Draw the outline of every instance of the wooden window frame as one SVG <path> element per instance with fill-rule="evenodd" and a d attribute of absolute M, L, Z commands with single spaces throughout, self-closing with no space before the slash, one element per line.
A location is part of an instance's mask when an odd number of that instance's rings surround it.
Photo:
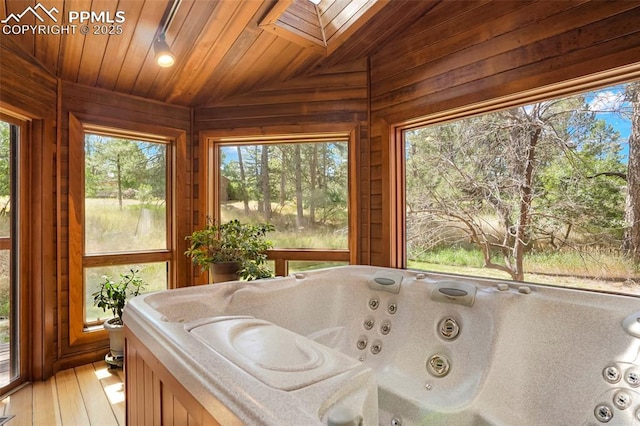
<path fill-rule="evenodd" d="M 383 190 L 383 204 L 385 212 L 383 216 L 383 231 L 391 244 L 389 255 L 390 266 L 405 269 L 407 264 L 406 255 L 405 160 L 404 131 L 454 121 L 560 97 L 573 95 L 640 79 L 640 62 L 634 64 L 578 78 L 491 99 L 407 120 L 390 125 L 383 121 L 383 146 L 388 147 L 383 153 L 383 175 L 389 177 L 388 184 Z"/>
<path fill-rule="evenodd" d="M 19 345 L 18 351 L 19 355 L 19 366 L 16 379 L 1 388 L 5 393 L 28 381 L 31 373 L 29 362 L 31 356 L 30 339 L 31 326 L 29 304 L 31 276 L 30 271 L 30 237 L 29 233 L 31 215 L 29 193 L 30 175 L 30 149 L 32 137 L 32 122 L 27 118 L 0 110 L 0 120 L 18 127 L 19 131 L 18 149 L 16 162 L 19 166 L 19 174 L 15 176 L 15 171 L 12 171 L 13 178 L 17 178 L 17 201 L 17 205 L 20 217 L 17 226 L 17 236 L 20 240 L 17 250 L 18 260 L 18 306 L 12 305 L 11 320 L 18 320 L 20 326 L 17 335 L 12 334 L 12 345 Z M 0 238 L 0 249 L 7 249 L 13 252 L 15 248 L 13 241 L 16 235 L 12 235 L 8 238 Z M 18 313 L 13 312 L 17 307 Z"/>
<path fill-rule="evenodd" d="M 186 145 L 186 133 L 177 129 L 143 125 L 124 121 L 103 121 L 97 118 L 70 113 L 69 118 L 69 310 L 69 342 L 71 346 L 95 343 L 105 339 L 107 334 L 102 327 L 85 324 L 84 268 L 89 267 L 123 265 L 137 263 L 167 262 L 168 266 L 167 287 L 172 288 L 176 287 L 178 273 L 176 264 L 178 241 L 175 199 L 177 186 L 176 170 L 178 146 Z M 84 249 L 84 168 L 85 164 L 84 149 L 84 139 L 86 133 L 106 135 L 166 144 L 167 148 L 167 201 L 167 249 L 108 254 L 96 254 L 86 255 Z"/>
<path fill-rule="evenodd" d="M 234 129 L 222 131 L 201 131 L 200 144 L 200 157 L 206 161 L 207 166 L 203 172 L 200 181 L 205 190 L 205 196 L 200 209 L 199 223 L 206 223 L 207 216 L 216 221 L 219 216 L 219 193 L 218 189 L 219 169 L 218 147 L 222 145 L 232 145 L 245 144 L 249 145 L 305 142 L 346 141 L 348 145 L 348 205 L 348 249 L 294 249 L 276 248 L 268 251 L 268 259 L 275 262 L 275 276 L 287 275 L 289 261 L 343 261 L 352 264 L 357 263 L 358 244 L 357 233 L 357 199 L 358 171 L 355 159 L 357 159 L 359 127 L 352 124 L 333 124 L 323 125 L 300 125 L 269 127 L 262 127 L 258 129 Z M 201 284 L 212 282 L 208 274 L 201 272 L 196 282 Z"/>

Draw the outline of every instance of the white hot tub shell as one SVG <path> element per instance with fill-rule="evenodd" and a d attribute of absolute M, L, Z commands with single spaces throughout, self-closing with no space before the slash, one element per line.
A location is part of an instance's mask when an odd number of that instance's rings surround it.
<path fill-rule="evenodd" d="M 300 425 L 327 424 L 334 414 L 345 410 L 353 415 L 354 424 L 529 425 L 602 424 L 608 416 L 610 425 L 640 425 L 640 298 L 502 281 L 474 279 L 368 266 L 349 266 L 254 282 L 236 282 L 180 289 L 139 296 L 127 305 L 124 319 L 128 331 L 147 347 L 170 373 L 221 424 Z"/>

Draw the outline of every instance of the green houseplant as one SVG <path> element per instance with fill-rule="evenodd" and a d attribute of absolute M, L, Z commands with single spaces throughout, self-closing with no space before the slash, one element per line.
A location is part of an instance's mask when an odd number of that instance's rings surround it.
<path fill-rule="evenodd" d="M 143 280 L 137 275 L 138 271 L 132 269 L 129 273 L 124 274 L 120 274 L 120 279 L 116 282 L 109 276 L 103 276 L 98 288 L 92 295 L 94 301 L 94 305 L 101 308 L 105 311 L 110 310 L 114 316 L 103 323 L 105 329 L 109 332 L 110 344 L 110 352 L 106 358 L 113 360 L 115 364 L 120 364 L 124 354 L 124 340 L 122 314 L 128 297 L 138 296 L 145 285 Z"/>
<path fill-rule="evenodd" d="M 265 239 L 267 233 L 274 230 L 273 224 L 247 224 L 235 219 L 223 224 L 217 224 L 209 219 L 205 229 L 195 231 L 187 238 L 190 242 L 190 246 L 185 254 L 204 271 L 211 269 L 214 276 L 214 282 L 227 281 L 240 278 L 249 280 L 272 277 L 272 272 L 266 267 L 267 255 L 266 251 L 273 247 L 272 242 Z M 220 277 L 215 270 L 220 267 L 227 269 Z"/>

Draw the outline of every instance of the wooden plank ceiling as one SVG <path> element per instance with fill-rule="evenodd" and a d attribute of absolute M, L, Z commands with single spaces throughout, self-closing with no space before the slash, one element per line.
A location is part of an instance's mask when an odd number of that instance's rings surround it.
<path fill-rule="evenodd" d="M 124 12 L 125 21 L 119 24 L 122 34 L 93 34 L 104 27 L 89 23 L 89 34 L 80 34 L 78 25 L 74 34 L 34 34 L 28 31 L 23 34 L 1 35 L 1 42 L 14 43 L 36 58 L 43 67 L 62 80 L 186 106 L 214 105 L 236 95 L 250 93 L 271 84 L 283 82 L 292 77 L 320 72 L 325 68 L 346 63 L 373 53 L 436 5 L 440 0 L 399 1 L 379 0 L 321 0 L 317 7 L 308 0 L 182 0 L 166 32 L 166 39 L 176 58 L 176 64 L 170 68 L 160 68 L 154 61 L 153 43 L 170 10 L 173 0 L 40 0 L 40 4 L 49 10 L 57 9 L 58 24 L 67 25 L 71 11 L 107 12 L 112 20 Z M 272 25 L 279 19 L 288 24 L 302 18 L 282 15 L 294 12 L 316 25 L 316 34 L 325 44 L 300 42 L 300 31 L 310 25 L 302 24 L 288 29 L 280 25 L 275 32 Z M 0 0 L 0 19 L 20 14 L 39 3 L 32 0 Z M 20 25 L 42 25 L 31 12 L 20 17 Z"/>

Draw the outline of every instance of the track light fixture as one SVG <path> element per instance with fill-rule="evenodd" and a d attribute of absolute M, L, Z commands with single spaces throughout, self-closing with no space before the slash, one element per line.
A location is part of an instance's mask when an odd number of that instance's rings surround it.
<path fill-rule="evenodd" d="M 161 25 L 157 33 L 158 35 L 153 43 L 153 47 L 155 55 L 155 62 L 161 67 L 170 67 L 174 65 L 176 60 L 166 41 L 166 34 L 169 27 L 175 17 L 182 0 L 174 0 L 168 5 L 168 9 L 166 10 L 162 20 Z"/>
<path fill-rule="evenodd" d="M 175 57 L 170 50 L 168 45 L 165 39 L 165 32 L 159 34 L 153 45 L 155 56 L 156 63 L 161 67 L 170 67 L 174 65 L 175 61 Z"/>

